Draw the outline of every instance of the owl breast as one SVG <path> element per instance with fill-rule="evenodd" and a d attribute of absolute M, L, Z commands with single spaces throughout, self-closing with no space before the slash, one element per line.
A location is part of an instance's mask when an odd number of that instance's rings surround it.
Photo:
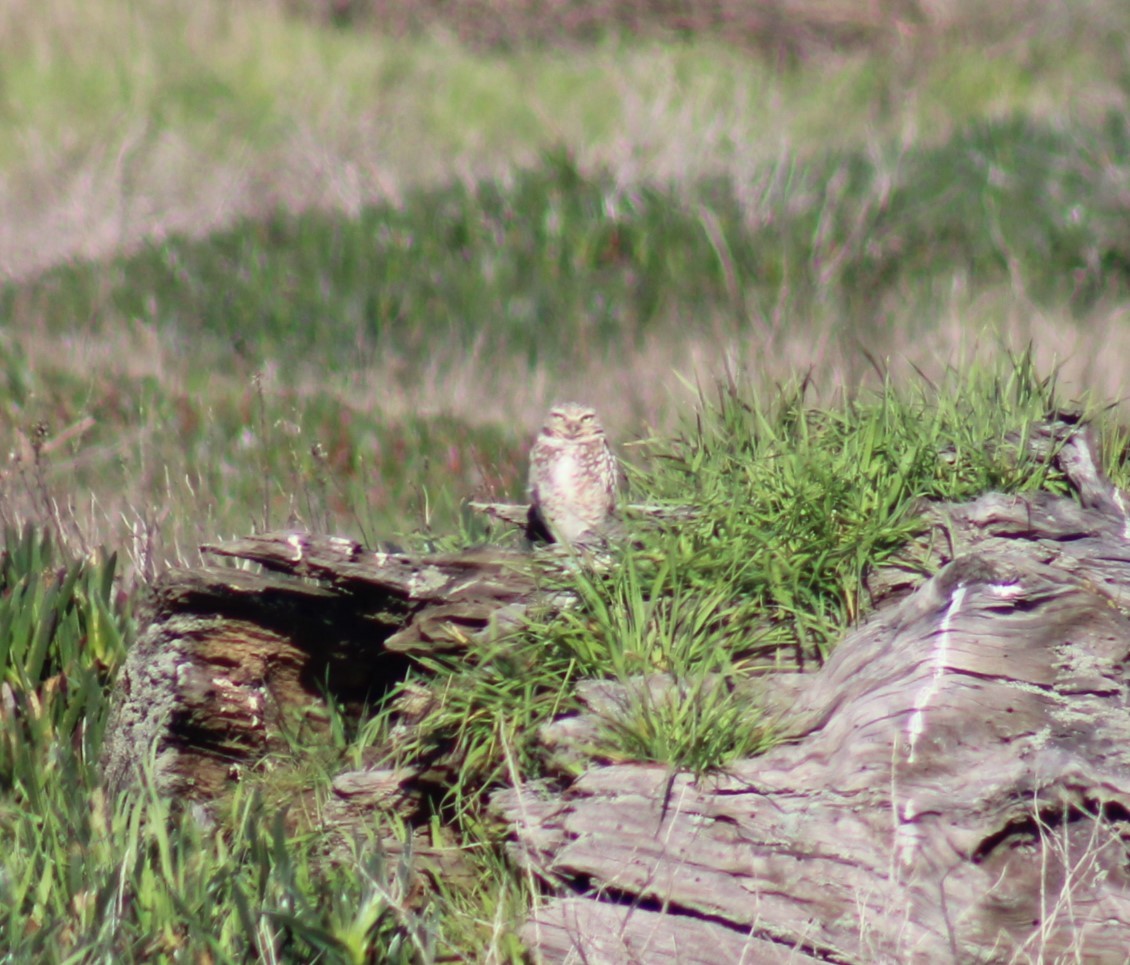
<path fill-rule="evenodd" d="M 550 468 L 550 477 L 552 485 L 557 492 L 572 493 L 582 491 L 587 474 L 580 456 L 580 446 L 568 446 L 562 448 Z"/>

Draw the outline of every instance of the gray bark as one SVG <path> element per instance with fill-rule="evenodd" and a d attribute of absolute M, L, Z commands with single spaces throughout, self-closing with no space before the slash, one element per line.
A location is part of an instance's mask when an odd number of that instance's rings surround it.
<path fill-rule="evenodd" d="M 561 895 L 537 911 L 522 933 L 540 961 L 696 961 L 693 951 L 672 959 L 652 949 L 690 949 L 715 941 L 720 961 L 945 962 L 1126 961 L 1130 946 L 1130 703 L 1125 670 L 1130 657 L 1130 553 L 1122 495 L 1105 481 L 1084 438 L 1070 438 L 1064 463 L 1088 505 L 1044 494 L 1020 498 L 991 494 L 969 505 L 932 507 L 930 530 L 906 557 L 935 561 L 936 575 L 916 585 L 906 568 L 877 581 L 891 602 L 840 643 L 819 673 L 788 678 L 778 701 L 783 742 L 764 755 L 702 778 L 639 762 L 590 769 L 563 794 L 548 799 L 533 788 L 510 788 L 495 795 L 495 808 L 515 827 L 517 856 Z"/>

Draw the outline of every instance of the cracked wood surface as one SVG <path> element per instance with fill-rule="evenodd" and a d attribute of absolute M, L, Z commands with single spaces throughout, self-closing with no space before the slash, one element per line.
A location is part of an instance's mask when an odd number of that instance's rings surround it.
<path fill-rule="evenodd" d="M 350 540 L 299 533 L 275 533 L 204 547 L 210 555 L 260 564 L 261 572 L 220 565 L 169 573 L 154 590 L 148 626 L 130 653 L 117 682 L 102 762 L 107 785 L 117 790 L 138 781 L 152 750 L 155 783 L 164 792 L 202 801 L 211 800 L 273 752 L 285 749 L 293 735 L 324 733 L 328 725 L 324 694 L 326 689 L 357 714 L 403 678 L 412 653 L 465 648 L 472 638 L 488 635 L 518 618 L 537 587 L 529 554 L 495 547 L 424 557 L 366 549 Z"/>
<path fill-rule="evenodd" d="M 929 508 L 931 527 L 914 552 L 937 570 L 932 578 L 886 582 L 890 602 L 838 645 L 825 667 L 788 687 L 778 706 L 783 742 L 765 754 L 700 778 L 637 762 L 587 770 L 563 795 L 547 797 L 531 786 L 496 793 L 493 806 L 515 829 L 514 854 L 558 892 L 527 924 L 522 934 L 540 961 L 697 961 L 692 951 L 673 959 L 639 949 L 693 948 L 702 941 L 718 941 L 719 961 L 944 962 L 1124 961 L 1130 942 L 1130 701 L 1125 670 L 1130 659 L 1130 554 L 1121 494 L 1105 481 L 1085 440 L 1069 437 L 1067 470 L 1086 505 L 1045 494 L 1017 497 L 990 494 L 970 504 Z"/>

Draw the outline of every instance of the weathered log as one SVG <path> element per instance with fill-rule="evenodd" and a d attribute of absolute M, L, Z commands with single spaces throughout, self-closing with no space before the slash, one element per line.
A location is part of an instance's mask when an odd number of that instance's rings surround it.
<path fill-rule="evenodd" d="M 263 573 L 222 566 L 169 573 L 154 590 L 148 626 L 130 653 L 118 681 L 103 754 L 104 775 L 111 789 L 134 783 L 148 765 L 160 790 L 193 800 L 210 800 L 268 755 L 284 749 L 294 733 L 325 731 L 327 693 L 355 710 L 374 703 L 405 675 L 408 653 L 461 648 L 517 618 L 538 584 L 530 554 L 493 548 L 421 558 L 401 553 L 368 551 L 350 540 L 281 532 L 203 548 L 211 554 L 261 564 Z"/>
<path fill-rule="evenodd" d="M 533 540 L 543 540 L 548 536 L 534 514 L 531 506 L 523 504 L 472 501 L 467 504 L 471 510 L 508 525 L 521 529 L 527 538 Z M 699 511 L 693 506 L 679 505 L 628 503 L 619 507 L 618 513 L 629 518 L 657 523 L 677 523 L 695 517 Z"/>
<path fill-rule="evenodd" d="M 563 794 L 532 785 L 500 790 L 493 805 L 514 830 L 514 855 L 544 881 L 551 896 L 522 932 L 537 958 L 547 961 L 652 962 L 743 961 L 917 962 L 1123 960 L 1130 940 L 1130 693 L 1130 547 L 1125 497 L 1103 475 L 1088 430 L 1065 416 L 1014 441 L 1057 461 L 1079 492 L 1079 502 L 1048 494 L 988 495 L 971 504 L 922 506 L 924 533 L 868 582 L 876 609 L 816 674 L 779 675 L 738 684 L 773 721 L 783 741 L 767 753 L 702 778 L 646 763 L 607 764 L 590 751 L 595 731 L 631 704 L 623 688 L 667 689 L 677 700 L 686 682 L 662 678 L 583 684 L 588 714 L 546 727 L 544 738 L 567 772 L 589 767 Z M 137 779 L 151 750 L 157 787 L 189 799 L 209 800 L 301 731 L 325 729 L 324 692 L 359 712 L 401 681 L 412 657 L 445 648 L 472 654 L 482 638 L 510 631 L 539 591 L 545 571 L 570 559 L 495 548 L 426 557 L 365 549 L 352 541 L 283 532 L 207 548 L 212 555 L 254 563 L 261 571 L 218 566 L 168 576 L 155 590 L 150 622 L 121 674 L 103 757 L 107 782 L 117 789 Z M 366 769 L 337 776 L 323 812 L 328 828 L 347 828 L 375 809 L 411 815 L 421 799 L 418 768 L 377 755 Z M 404 691 L 393 709 L 404 728 L 416 726 L 431 707 L 427 692 Z M 435 855 L 434 873 L 448 875 L 444 855 Z"/>
<path fill-rule="evenodd" d="M 907 577 L 889 604 L 843 641 L 820 671 L 791 685 L 777 721 L 784 741 L 766 754 L 702 778 L 650 764 L 630 763 L 590 768 L 561 796 L 520 787 L 497 792 L 493 805 L 516 830 L 515 856 L 559 891 L 522 931 L 537 959 L 545 961 L 695 961 L 702 942 L 715 943 L 719 961 L 945 962 L 1124 961 L 1130 944 L 1130 697 L 1125 670 L 1130 661 L 1130 553 L 1122 495 L 1103 477 L 1086 436 L 1072 434 L 1056 448 L 1056 457 L 1083 494 L 1084 505 L 1042 493 L 1020 498 L 991 494 L 969 505 L 932 507 L 930 527 L 911 556 L 941 567 L 930 579 Z"/>
<path fill-rule="evenodd" d="M 357 707 L 376 701 L 404 676 L 407 657 L 459 649 L 514 629 L 532 600 L 551 604 L 538 593 L 545 576 L 574 564 L 569 551 L 533 553 L 490 546 L 458 553 L 423 556 L 365 548 L 352 540 L 285 531 L 201 547 L 209 556 L 259 565 L 262 573 L 222 565 L 168 573 L 153 590 L 147 628 L 130 654 L 118 682 L 102 760 L 108 786 L 122 788 L 137 780 L 152 750 L 155 785 L 165 793 L 209 801 L 237 779 L 240 772 L 286 746 L 296 728 L 317 731 L 325 726 L 325 694 Z M 492 505 L 483 509 L 511 522 L 525 524 L 530 508 Z M 680 508 L 637 507 L 640 513 L 666 519 L 679 517 Z"/>

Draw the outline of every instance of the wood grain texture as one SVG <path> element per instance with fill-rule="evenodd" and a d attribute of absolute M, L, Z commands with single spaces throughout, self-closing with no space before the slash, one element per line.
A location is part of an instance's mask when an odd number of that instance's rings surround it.
<path fill-rule="evenodd" d="M 555 927 L 524 932 L 543 961 L 647 961 L 609 946 L 606 918 L 581 910 L 582 904 L 665 908 L 652 931 L 654 943 L 688 946 L 704 921 L 775 944 L 779 950 L 833 962 L 1123 961 L 1130 944 L 1130 883 L 1126 838 L 1130 832 L 1130 701 L 1125 670 L 1130 657 L 1130 621 L 1124 611 L 1130 571 L 1122 519 L 1107 511 L 1040 494 L 1024 499 L 991 494 L 970 505 L 932 507 L 933 532 L 922 537 L 941 556 L 957 552 L 937 573 L 847 637 L 787 705 L 778 722 L 787 741 L 762 756 L 700 779 L 643 763 L 589 770 L 554 802 L 527 799 L 521 787 L 496 794 L 495 806 L 516 828 L 517 854 L 563 894 L 534 919 Z M 752 951 L 746 961 L 776 960 Z"/>
<path fill-rule="evenodd" d="M 664 927 L 670 913 L 664 910 L 650 910 L 636 906 L 568 899 L 555 903 L 534 917 L 523 931 L 523 938 L 530 945 L 541 949 L 546 957 L 563 960 L 575 953 L 579 936 L 588 936 L 588 962 L 636 962 L 651 965 L 713 965 L 744 962 L 762 965 L 803 965 L 824 960 L 808 954 L 800 948 L 792 948 L 705 920 L 684 918 L 677 930 Z"/>

